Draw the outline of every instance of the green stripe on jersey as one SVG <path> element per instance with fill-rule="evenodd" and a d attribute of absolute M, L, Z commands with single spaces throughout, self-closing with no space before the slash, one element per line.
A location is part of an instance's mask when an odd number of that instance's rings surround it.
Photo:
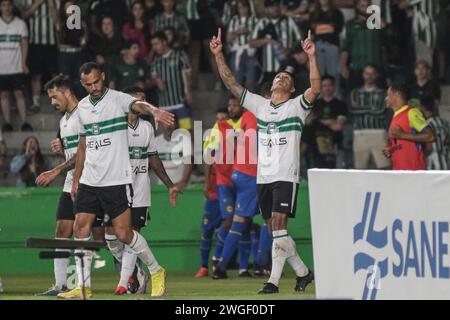
<path fill-rule="evenodd" d="M 125 123 L 123 124 L 121 124 L 105 128 L 101 128 L 97 131 L 99 132 L 94 133 L 94 130 L 86 131 L 86 136 L 90 136 L 103 134 L 110 133 L 117 131 L 126 130 L 128 129 L 128 125 Z"/>
<path fill-rule="evenodd" d="M 71 142 L 64 146 L 64 147 L 66 150 L 74 148 L 77 148 L 78 146 L 78 141 L 76 142 Z"/>
<path fill-rule="evenodd" d="M 287 118 L 281 121 L 273 122 L 267 122 L 259 119 L 257 120 L 259 128 L 260 127 L 267 127 L 269 124 L 274 123 L 277 127 L 282 126 L 288 124 L 300 124 L 301 128 L 302 127 L 304 126 L 303 122 L 300 117 L 289 117 L 291 118 Z"/>
<path fill-rule="evenodd" d="M 117 124 L 127 123 L 127 117 L 123 116 L 119 117 L 104 121 L 97 123 L 93 123 L 84 125 L 85 130 L 90 130 L 96 125 L 101 129 L 107 126 L 113 125 Z"/>
<path fill-rule="evenodd" d="M 301 132 L 303 131 L 303 127 L 300 125 L 288 125 L 277 129 L 274 133 L 274 134 L 282 132 L 298 131 Z M 264 132 L 265 131 L 267 131 L 267 127 L 264 127 L 258 126 L 258 129 Z"/>
<path fill-rule="evenodd" d="M 78 133 L 77 135 L 68 136 L 66 137 L 62 137 L 63 142 L 64 140 L 65 139 L 69 142 L 74 142 L 74 141 L 78 142 L 79 138 L 79 137 Z"/>

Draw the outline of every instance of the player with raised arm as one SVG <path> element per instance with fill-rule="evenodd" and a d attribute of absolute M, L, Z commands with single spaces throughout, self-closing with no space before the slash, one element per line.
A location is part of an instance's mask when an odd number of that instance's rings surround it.
<path fill-rule="evenodd" d="M 57 176 L 66 174 L 63 190 L 60 196 L 57 210 L 55 239 L 71 239 L 73 234 L 73 227 L 75 219 L 73 207 L 73 202 L 70 195 L 72 185 L 73 173 L 75 166 L 76 150 L 78 145 L 79 137 L 78 121 L 77 117 L 78 109 L 78 100 L 75 95 L 73 85 L 70 79 L 64 75 L 58 75 L 49 81 L 45 86 L 48 95 L 51 100 L 51 104 L 55 107 L 57 111 L 63 113 L 61 120 L 57 138 L 52 141 L 51 148 L 54 153 L 65 156 L 66 161 L 50 170 L 42 173 L 36 178 L 36 186 L 46 187 L 55 180 Z M 57 296 L 59 293 L 67 291 L 67 269 L 70 262 L 70 258 L 60 258 L 54 260 L 55 285 L 47 291 L 35 295 L 38 296 Z M 104 232 L 101 219 L 96 219 L 93 226 L 93 234 L 94 240 L 100 241 L 104 241 Z M 90 274 L 92 258 L 89 258 L 85 267 L 85 276 L 89 285 Z M 57 249 L 54 251 L 71 251 L 64 249 Z"/>
<path fill-rule="evenodd" d="M 240 98 L 241 105 L 256 116 L 258 123 L 258 169 L 257 180 L 259 191 L 259 203 L 264 219 L 271 218 L 271 228 L 273 237 L 272 254 L 272 269 L 270 279 L 258 293 L 265 294 L 278 293 L 278 285 L 285 262 L 289 262 L 297 275 L 295 291 L 304 291 L 306 287 L 314 278 L 313 274 L 302 261 L 297 253 L 295 243 L 287 231 L 288 218 L 295 216 L 298 185 L 300 178 L 300 141 L 305 119 L 312 109 L 312 105 L 320 94 L 321 86 L 321 79 L 319 70 L 317 65 L 315 47 L 310 31 L 306 40 L 301 42 L 302 48 L 309 58 L 310 76 L 310 88 L 303 94 L 291 100 L 291 95 L 295 92 L 293 75 L 285 71 L 278 72 L 273 81 L 270 100 L 250 92 L 240 85 L 227 65 L 222 50 L 221 32 L 219 28 L 218 35 L 213 37 L 210 43 L 210 48 L 215 57 L 220 75 L 226 86 L 235 96 Z"/>
<path fill-rule="evenodd" d="M 159 279 L 159 289 L 162 294 L 165 290 L 165 270 L 158 265 L 145 239 L 137 232 L 133 230 L 131 224 L 132 186 L 132 172 L 129 154 L 127 114 L 131 112 L 154 116 L 156 127 L 161 122 L 169 125 L 173 124 L 173 115 L 163 111 L 148 103 L 134 98 L 130 95 L 109 89 L 105 85 L 105 74 L 100 66 L 92 62 L 87 62 L 80 69 L 81 83 L 90 95 L 80 101 L 78 108 L 78 119 L 80 127 L 80 139 L 77 151 L 76 164 L 71 193 L 75 208 L 76 218 L 74 229 L 75 239 L 83 241 L 88 240 L 92 225 L 98 215 L 107 214 L 112 221 L 112 225 L 118 240 L 125 244 L 125 249 L 134 252 L 147 266 L 152 274 Z M 57 295 L 62 298 L 78 298 L 82 296 L 82 290 L 80 286 L 71 291 Z M 175 205 L 178 190 L 174 189 L 170 196 L 171 204 Z M 76 259 L 77 268 L 81 269 L 81 259 Z M 87 290 L 88 296 L 92 296 L 91 291 Z"/>

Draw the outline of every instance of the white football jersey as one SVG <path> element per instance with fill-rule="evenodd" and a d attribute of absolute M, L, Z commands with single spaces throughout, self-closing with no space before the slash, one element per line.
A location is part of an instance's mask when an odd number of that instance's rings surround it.
<path fill-rule="evenodd" d="M 77 106 L 72 112 L 64 114 L 60 121 L 60 138 L 64 147 L 65 159 L 68 160 L 72 158 L 76 154 L 78 146 L 79 140 L 79 135 L 80 127 L 78 119 L 78 114 L 79 110 Z M 73 177 L 74 169 L 67 172 L 65 181 L 63 189 L 63 192 L 71 192 Z"/>
<path fill-rule="evenodd" d="M 241 105 L 256 116 L 258 123 L 258 167 L 257 184 L 266 184 L 279 181 L 293 182 L 297 184 L 300 180 L 300 146 L 301 136 L 306 118 L 312 109 L 312 105 L 301 95 L 277 105 L 273 105 L 270 100 L 252 93 L 245 89 L 241 97 Z"/>
<path fill-rule="evenodd" d="M 156 136 L 155 142 L 159 156 L 169 177 L 173 183 L 177 183 L 183 178 L 184 164 L 191 162 L 192 149 L 191 136 L 187 130 L 179 129 L 173 132 L 170 140 L 166 140 L 163 134 Z M 162 184 L 162 183 L 158 178 L 158 183 Z"/>
<path fill-rule="evenodd" d="M 89 96 L 81 100 L 79 104 L 79 120 L 81 125 L 80 134 L 86 136 L 86 157 L 80 183 L 95 187 L 114 186 L 128 184 L 132 184 L 132 174 L 131 165 L 128 152 L 128 128 L 127 115 L 130 111 L 131 105 L 138 100 L 131 96 L 121 92 L 106 88 L 102 97 L 95 101 Z"/>
<path fill-rule="evenodd" d="M 154 131 L 153 126 L 147 121 L 139 119 L 133 128 L 129 123 L 128 128 L 129 150 L 129 155 L 133 172 L 133 208 L 148 207 L 151 205 L 149 166 L 148 156 L 157 154 L 157 148 L 156 150 Z"/>
<path fill-rule="evenodd" d="M 23 73 L 22 60 L 21 42 L 28 37 L 28 29 L 26 24 L 22 19 L 15 17 L 11 22 L 7 23 L 2 19 L 0 19 L 0 74 L 5 75 Z"/>

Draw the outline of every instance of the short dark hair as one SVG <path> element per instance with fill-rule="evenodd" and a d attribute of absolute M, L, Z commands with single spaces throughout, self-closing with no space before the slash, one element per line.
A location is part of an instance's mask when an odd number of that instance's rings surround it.
<path fill-rule="evenodd" d="M 99 72 L 103 72 L 103 70 L 102 66 L 96 63 L 91 61 L 92 62 L 87 62 L 83 64 L 80 68 L 79 73 L 80 71 L 80 75 L 85 74 L 85 75 L 89 74 L 93 70 L 98 70 Z"/>
<path fill-rule="evenodd" d="M 435 101 L 433 97 L 431 96 L 425 96 L 420 99 L 420 103 L 423 108 L 429 111 L 434 112 L 435 110 Z"/>
<path fill-rule="evenodd" d="M 139 42 L 135 40 L 127 40 L 123 41 L 121 48 L 122 50 L 126 49 L 130 49 L 133 45 L 139 45 Z"/>
<path fill-rule="evenodd" d="M 51 89 L 67 89 L 71 91 L 74 95 L 74 87 L 72 82 L 68 76 L 63 74 L 59 74 L 53 78 L 44 85 L 44 90 L 47 91 Z M 0 0 L 0 4 L 3 1 L 5 0 Z"/>
<path fill-rule="evenodd" d="M 378 66 L 372 63 L 368 63 L 364 65 L 363 72 L 366 68 L 370 68 L 374 69 L 378 74 Z"/>
<path fill-rule="evenodd" d="M 164 32 L 164 31 L 161 30 L 155 33 L 151 36 L 151 39 L 159 39 L 161 41 L 165 41 L 167 42 L 168 40 Z"/>
<path fill-rule="evenodd" d="M 131 95 L 131 94 L 142 93 L 146 94 L 145 90 L 137 86 L 129 86 L 131 87 L 126 87 L 123 91 L 123 92 Z"/>
<path fill-rule="evenodd" d="M 13 0 L 0 0 L 0 4 L 6 1 L 7 2 L 11 2 L 9 3 L 13 4 Z"/>
<path fill-rule="evenodd" d="M 328 80 L 332 82 L 334 85 L 336 81 L 336 80 L 334 76 L 328 75 L 323 75 L 321 80 L 323 81 L 321 82 Z"/>
<path fill-rule="evenodd" d="M 228 114 L 228 112 L 227 108 L 220 108 L 216 110 L 216 114 L 220 113 L 224 113 Z"/>
<path fill-rule="evenodd" d="M 408 101 L 409 95 L 409 90 L 408 86 L 404 83 L 393 83 L 390 87 L 391 91 L 392 91 L 401 95 L 402 98 L 406 101 Z"/>

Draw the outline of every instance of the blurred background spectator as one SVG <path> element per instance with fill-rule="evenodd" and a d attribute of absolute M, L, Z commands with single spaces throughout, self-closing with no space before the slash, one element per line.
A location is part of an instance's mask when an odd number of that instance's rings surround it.
<path fill-rule="evenodd" d="M 45 160 L 41 152 L 38 139 L 34 136 L 30 136 L 25 139 L 23 143 L 23 148 L 21 154 L 17 155 L 11 160 L 10 168 L 11 174 L 17 175 L 16 186 L 19 187 L 36 187 L 35 180 L 38 175 L 50 168 L 48 164 Z"/>

